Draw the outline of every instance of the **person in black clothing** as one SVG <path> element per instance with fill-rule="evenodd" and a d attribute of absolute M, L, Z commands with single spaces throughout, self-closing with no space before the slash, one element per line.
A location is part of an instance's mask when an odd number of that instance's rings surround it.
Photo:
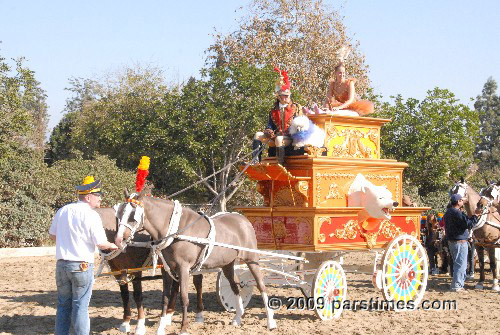
<path fill-rule="evenodd" d="M 427 235 L 425 241 L 425 247 L 428 255 L 430 266 L 430 274 L 437 274 L 436 259 L 437 248 L 436 247 L 437 234 L 436 230 L 437 220 L 434 214 L 430 214 L 427 218 L 426 225 Z"/>
<path fill-rule="evenodd" d="M 475 269 L 474 265 L 475 265 L 474 257 L 475 251 L 475 241 L 471 231 L 469 235 L 468 244 L 468 255 L 467 274 L 467 278 L 470 279 L 474 279 L 474 275 Z"/>
<path fill-rule="evenodd" d="M 469 237 L 469 230 L 477 223 L 478 219 L 477 215 L 482 212 L 477 208 L 475 214 L 470 219 L 460 209 L 463 205 L 463 200 L 461 194 L 453 194 L 450 199 L 451 205 L 447 210 L 444 216 L 445 222 L 445 228 L 449 250 L 451 254 L 453 263 L 453 274 L 451 286 L 451 290 L 456 291 L 462 291 L 463 289 L 466 276 L 468 246 L 467 241 Z"/>

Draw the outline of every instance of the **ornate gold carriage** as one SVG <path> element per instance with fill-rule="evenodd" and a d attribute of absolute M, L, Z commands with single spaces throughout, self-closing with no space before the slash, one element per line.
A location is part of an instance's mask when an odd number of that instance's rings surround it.
<path fill-rule="evenodd" d="M 353 250 L 373 250 L 375 254 L 374 264 L 368 267 L 350 266 L 353 271 L 373 274 L 373 285 L 382 291 L 386 300 L 393 303 L 392 308 L 399 310 L 413 310 L 421 300 L 425 292 L 428 274 L 428 260 L 425 250 L 419 242 L 421 212 L 430 208 L 422 207 L 396 207 L 390 220 L 367 218 L 358 214 L 364 209 L 360 207 L 348 207 L 347 195 L 351 185 L 359 172 L 374 185 L 387 187 L 395 201 L 402 204 L 402 172 L 408 164 L 380 158 L 380 128 L 391 120 L 374 118 L 322 115 L 314 115 L 309 118 L 326 132 L 324 148 L 307 147 L 304 156 L 286 156 L 284 166 L 278 164 L 276 158 L 264 158 L 261 163 L 250 166 L 245 171 L 249 178 L 257 181 L 257 191 L 263 196 L 264 206 L 238 208 L 251 222 L 255 230 L 259 249 L 273 249 L 278 254 L 292 254 L 299 251 L 307 262 L 299 265 L 295 262 L 285 264 L 279 258 L 267 260 L 268 266 L 263 269 L 270 273 L 265 282 L 277 285 L 294 285 L 300 288 L 309 302 L 315 303 L 322 299 L 325 304 L 314 309 L 322 320 L 338 318 L 342 312 L 347 290 L 345 271 L 341 254 Z M 236 305 L 236 300 L 223 276 L 218 277 L 219 298 L 228 311 Z M 249 278 L 249 269 L 236 269 L 245 290 L 242 299 L 246 305 L 250 299 L 254 283 Z M 382 255 L 378 251 L 382 248 L 386 249 Z"/>
<path fill-rule="evenodd" d="M 250 178 L 257 181 L 257 190 L 263 197 L 265 206 L 238 208 L 254 225 L 260 249 L 314 251 L 371 249 L 385 247 L 391 240 L 400 235 L 407 234 L 419 239 L 420 230 L 420 214 L 429 208 L 421 207 L 397 207 L 389 220 L 368 219 L 369 222 L 358 222 L 358 212 L 363 208 L 355 207 L 347 207 L 347 194 L 350 186 L 358 173 L 362 173 L 366 179 L 376 185 L 385 185 L 393 195 L 395 201 L 402 204 L 402 172 L 408 164 L 380 158 L 380 127 L 391 120 L 363 117 L 332 116 L 323 114 L 309 117 L 312 121 L 326 132 L 325 146 L 327 150 L 323 148 L 307 148 L 307 154 L 300 156 L 290 156 L 285 158 L 285 166 L 279 165 L 274 157 L 265 159 L 259 164 L 251 166 L 245 171 Z"/>

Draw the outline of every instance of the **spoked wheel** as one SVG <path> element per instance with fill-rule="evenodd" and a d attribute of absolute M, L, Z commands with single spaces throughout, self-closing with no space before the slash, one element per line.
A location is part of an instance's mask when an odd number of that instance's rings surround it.
<path fill-rule="evenodd" d="M 222 271 L 220 271 L 217 278 L 216 287 L 217 295 L 219 304 L 225 308 L 228 312 L 234 312 L 238 303 L 236 296 L 233 292 L 227 279 L 224 275 Z M 254 279 L 251 274 L 250 270 L 235 270 L 235 274 L 239 277 L 240 281 L 240 293 L 242 300 L 244 309 L 248 304 L 252 297 L 255 284 Z"/>
<path fill-rule="evenodd" d="M 313 284 L 312 293 L 316 307 L 315 311 L 319 318 L 323 320 L 329 320 L 335 318 L 339 318 L 343 310 L 343 303 L 346 298 L 347 288 L 346 276 L 341 265 L 335 261 L 324 261 L 318 269 L 314 278 Z"/>
<path fill-rule="evenodd" d="M 415 237 L 408 235 L 401 235 L 391 241 L 387 247 L 383 257 L 382 274 L 382 289 L 385 300 L 394 301 L 394 310 L 399 311 L 414 310 L 418 305 L 424 296 L 426 288 L 428 276 L 428 259 L 425 250 L 421 244 Z"/>

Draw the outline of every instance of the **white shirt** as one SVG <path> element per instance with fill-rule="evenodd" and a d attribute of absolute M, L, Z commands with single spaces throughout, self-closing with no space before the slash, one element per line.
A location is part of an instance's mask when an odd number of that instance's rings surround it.
<path fill-rule="evenodd" d="M 96 245 L 107 242 L 106 235 L 99 214 L 95 211 L 85 202 L 79 201 L 78 202 L 69 204 L 59 209 L 56 214 L 49 229 L 49 233 L 56 236 L 56 259 L 75 261 L 85 261 L 90 263 L 94 263 L 94 254 Z"/>

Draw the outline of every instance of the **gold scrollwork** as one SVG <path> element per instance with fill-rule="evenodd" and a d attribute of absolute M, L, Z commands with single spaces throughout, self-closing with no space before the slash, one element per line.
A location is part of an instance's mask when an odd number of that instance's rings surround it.
<path fill-rule="evenodd" d="M 315 147 L 310 145 L 306 145 L 304 148 L 305 152 L 310 156 L 317 157 L 321 157 L 323 152 L 326 151 L 326 148 L 320 147 Z"/>
<path fill-rule="evenodd" d="M 404 233 L 402 230 L 389 220 L 382 221 L 377 232 L 363 232 L 360 228 L 358 221 L 353 219 L 344 224 L 342 229 L 336 229 L 334 233 L 329 234 L 330 237 L 335 237 L 339 239 L 348 240 L 352 240 L 356 238 L 358 234 L 365 239 L 368 248 L 370 249 L 375 248 L 378 237 L 380 234 L 386 238 L 392 239 Z M 321 233 L 318 238 L 321 243 L 325 242 L 326 238 L 325 234 Z M 328 223 L 332 223 L 331 222 L 330 218 L 324 218 L 320 218 L 320 230 L 322 224 L 328 219 Z M 411 232 L 412 236 L 416 236 L 415 232 Z"/>
<path fill-rule="evenodd" d="M 285 186 L 280 189 L 274 193 L 273 205 L 276 206 L 300 206 L 298 207 L 304 206 L 304 196 L 295 189 Z"/>
<path fill-rule="evenodd" d="M 418 222 L 418 218 L 416 217 L 411 217 L 407 216 L 405 219 L 405 220 L 407 224 L 412 223 L 416 225 L 417 225 Z"/>
<path fill-rule="evenodd" d="M 285 224 L 283 221 L 276 221 L 278 222 L 273 222 L 273 226 L 272 224 L 275 239 L 281 239 L 285 238 L 287 234 Z"/>
<path fill-rule="evenodd" d="M 328 223 L 326 224 L 331 224 L 331 218 L 329 217 L 320 217 L 317 219 L 318 225 L 318 232 L 320 232 L 323 225 L 323 224 Z M 322 233 L 321 232 L 318 236 L 318 241 L 322 243 L 326 241 L 326 235 Z"/>
<path fill-rule="evenodd" d="M 309 183 L 306 181 L 300 181 L 296 183 L 294 187 L 297 192 L 303 197 L 303 203 L 304 207 L 308 207 L 309 205 L 308 201 L 309 199 L 308 193 L 309 187 Z"/>
<path fill-rule="evenodd" d="M 270 206 L 270 186 L 271 182 L 266 180 L 261 180 L 263 181 L 258 181 L 256 187 L 257 192 L 261 194 L 263 196 L 264 200 L 264 206 Z"/>
<path fill-rule="evenodd" d="M 393 223 L 388 220 L 384 220 L 381 224 L 380 231 L 384 237 L 389 238 L 394 238 L 402 234 L 403 234 L 400 227 L 398 227 Z"/>
<path fill-rule="evenodd" d="M 329 193 L 325 196 L 325 200 L 332 199 L 339 199 L 343 198 L 340 194 L 338 190 L 338 186 L 336 183 L 332 183 L 329 187 Z"/>
<path fill-rule="evenodd" d="M 332 179 L 341 178 L 350 179 L 354 179 L 355 175 L 351 173 L 317 173 L 316 176 L 317 183 L 316 190 L 317 197 L 316 202 L 318 206 L 321 202 L 321 181 L 323 178 L 326 179 Z M 343 197 L 342 194 L 340 199 Z"/>
<path fill-rule="evenodd" d="M 356 238 L 359 230 L 358 220 L 350 220 L 346 223 L 345 223 L 342 229 L 336 229 L 335 233 L 331 233 L 329 237 L 334 237 L 334 236 L 340 239 L 349 239 L 351 240 Z"/>
<path fill-rule="evenodd" d="M 378 232 L 372 233 L 366 233 L 360 232 L 360 234 L 365 240 L 369 249 L 372 249 L 376 244 L 377 239 L 378 235 Z"/>
<path fill-rule="evenodd" d="M 357 158 L 371 158 L 374 154 L 376 158 L 379 152 L 378 143 L 378 133 L 377 129 L 372 129 L 364 130 L 361 128 L 348 128 L 340 129 L 334 125 L 329 125 L 327 128 L 327 133 L 328 137 L 325 143 L 329 143 L 333 139 L 340 137 L 344 137 L 343 143 L 335 145 L 332 150 L 332 156 L 338 157 Z M 375 148 L 375 152 L 373 153 L 371 148 L 367 146 L 360 140 L 366 138 L 374 144 Z"/>

